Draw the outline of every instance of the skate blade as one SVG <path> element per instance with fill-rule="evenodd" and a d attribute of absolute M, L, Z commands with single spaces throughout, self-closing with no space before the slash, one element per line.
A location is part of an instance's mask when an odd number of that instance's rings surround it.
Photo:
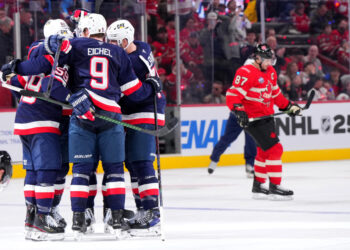
<path fill-rule="evenodd" d="M 91 225 L 87 227 L 87 230 L 85 234 L 93 234 L 95 231 L 95 229 L 93 225 Z"/>
<path fill-rule="evenodd" d="M 75 241 L 81 241 L 83 237 L 84 233 L 83 233 L 80 231 L 73 231 L 73 237 Z"/>
<path fill-rule="evenodd" d="M 25 239 L 27 240 L 31 240 L 32 239 L 31 234 L 32 236 L 32 228 L 26 228 L 24 232 Z"/>
<path fill-rule="evenodd" d="M 104 224 L 104 233 L 108 234 L 112 234 L 112 230 L 113 230 L 112 226 L 108 225 L 109 224 Z"/>
<path fill-rule="evenodd" d="M 122 240 L 130 238 L 130 233 L 129 235 L 128 231 L 123 230 L 119 229 L 113 229 L 113 227 L 109 227 L 109 233 L 113 235 L 116 239 L 117 240 Z"/>
<path fill-rule="evenodd" d="M 253 178 L 254 177 L 254 173 L 250 173 L 246 172 L 247 179 L 248 178 Z"/>
<path fill-rule="evenodd" d="M 161 229 L 159 225 L 157 226 L 155 226 L 148 229 L 130 229 L 129 232 L 132 237 L 157 237 L 161 236 Z"/>
<path fill-rule="evenodd" d="M 31 233 L 31 239 L 34 241 L 59 241 L 64 239 L 64 233 L 58 233 L 52 234 L 39 231 L 35 229 L 33 229 L 33 231 Z"/>
<path fill-rule="evenodd" d="M 268 200 L 275 201 L 286 201 L 293 200 L 293 196 L 291 195 L 285 196 L 274 194 L 269 194 L 268 196 Z"/>
<path fill-rule="evenodd" d="M 267 194 L 259 193 L 253 193 L 252 196 L 253 199 L 260 200 L 266 200 L 268 199 L 268 195 Z"/>

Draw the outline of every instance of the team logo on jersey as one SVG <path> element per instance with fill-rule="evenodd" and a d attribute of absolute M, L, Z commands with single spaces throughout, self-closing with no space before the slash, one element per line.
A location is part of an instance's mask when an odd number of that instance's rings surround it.
<path fill-rule="evenodd" d="M 274 73 L 271 73 L 271 80 L 274 80 Z"/>
<path fill-rule="evenodd" d="M 261 76 L 258 80 L 258 81 L 260 84 L 264 83 L 264 78 L 262 77 Z"/>

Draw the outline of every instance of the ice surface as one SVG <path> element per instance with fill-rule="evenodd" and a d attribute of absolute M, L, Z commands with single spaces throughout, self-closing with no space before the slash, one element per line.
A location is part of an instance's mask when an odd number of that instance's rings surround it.
<path fill-rule="evenodd" d="M 314 162 L 304 163 L 284 164 L 283 178 L 282 185 L 293 190 L 295 194 L 293 201 L 264 201 L 251 199 L 252 179 L 245 178 L 244 166 L 218 167 L 212 175 L 208 175 L 205 168 L 166 170 L 162 171 L 164 207 L 165 217 L 164 221 L 165 241 L 158 239 L 144 239 L 140 238 L 117 241 L 110 235 L 103 234 L 102 214 L 101 175 L 98 176 L 99 188 L 95 203 L 95 211 L 97 222 L 95 235 L 87 236 L 81 241 L 76 243 L 72 238 L 71 223 L 72 214 L 70 209 L 69 190 L 69 177 L 60 209 L 68 224 L 65 241 L 59 242 L 34 242 L 25 240 L 23 235 L 25 211 L 23 192 L 23 179 L 14 179 L 4 191 L 0 193 L 0 249 L 31 249 L 35 250 L 68 249 L 84 250 L 93 249 L 103 250 L 112 249 L 203 249 L 309 249 L 350 249 L 350 160 L 344 161 Z M 134 205 L 129 184 L 128 185 L 126 207 L 132 209 Z"/>

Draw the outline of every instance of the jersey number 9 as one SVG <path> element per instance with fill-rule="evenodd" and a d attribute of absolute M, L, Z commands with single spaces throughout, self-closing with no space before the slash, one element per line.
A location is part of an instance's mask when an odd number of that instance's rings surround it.
<path fill-rule="evenodd" d="M 108 62 L 107 58 L 103 57 L 97 57 L 95 56 L 90 59 L 90 74 L 92 78 L 90 82 L 90 86 L 94 89 L 104 90 L 108 88 L 108 82 L 109 78 L 108 77 Z"/>

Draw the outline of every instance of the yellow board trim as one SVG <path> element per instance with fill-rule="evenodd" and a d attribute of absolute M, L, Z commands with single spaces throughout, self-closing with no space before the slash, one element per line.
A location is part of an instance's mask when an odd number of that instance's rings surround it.
<path fill-rule="evenodd" d="M 284 152 L 282 158 L 282 162 L 288 163 L 297 162 L 318 161 L 341 160 L 350 159 L 350 148 L 346 149 L 331 149 L 319 150 L 297 151 L 290 151 Z M 169 169 L 192 168 L 196 168 L 207 167 L 210 162 L 209 156 L 190 156 L 173 155 L 169 156 L 161 156 L 160 162 L 161 166 L 161 169 Z M 245 165 L 243 154 L 225 154 L 221 156 L 220 163 L 217 165 L 222 166 Z M 25 170 L 22 169 L 22 164 L 16 164 L 12 166 L 14 169 L 13 174 L 13 178 L 25 178 Z M 103 172 L 102 167 L 100 162 L 97 170 L 98 174 Z M 68 174 L 71 175 L 71 167 Z M 156 160 L 154 165 L 156 168 Z"/>

